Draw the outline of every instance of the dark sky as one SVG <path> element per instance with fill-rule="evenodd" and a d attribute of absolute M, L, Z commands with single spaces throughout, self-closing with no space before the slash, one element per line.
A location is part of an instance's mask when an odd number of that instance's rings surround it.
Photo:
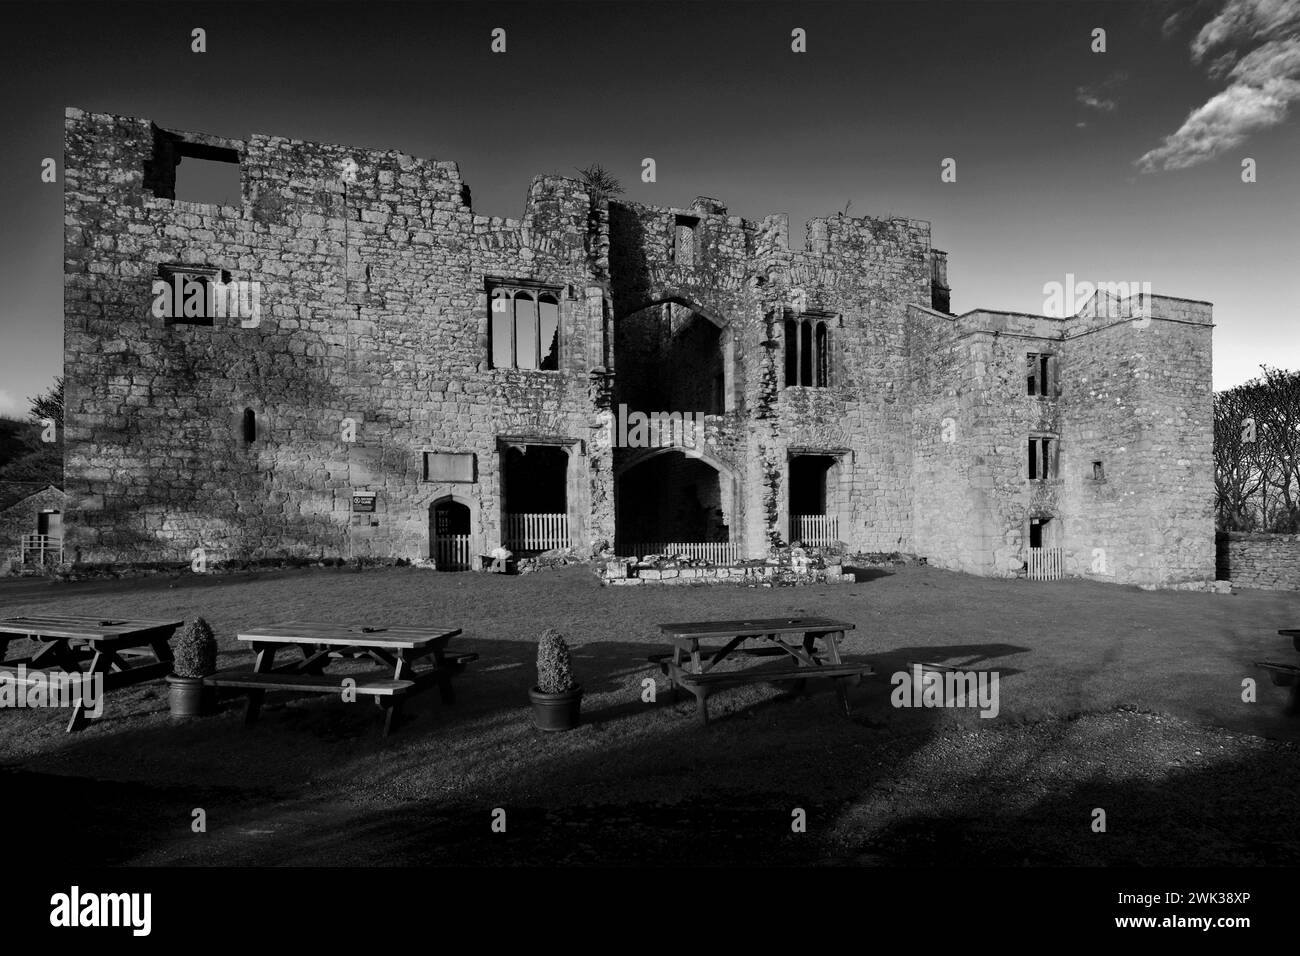
<path fill-rule="evenodd" d="M 933 221 L 934 245 L 949 252 L 954 309 L 1044 310 L 1044 283 L 1078 280 L 1150 282 L 1154 292 L 1215 303 L 1215 386 L 1226 388 L 1256 374 L 1260 362 L 1300 369 L 1300 326 L 1291 287 L 1300 254 L 1300 133 L 1288 108 L 1300 95 L 1300 0 L 1218 0 L 1200 3 L 539 3 L 53 4 L 0 6 L 1 117 L 0 278 L 7 293 L 0 311 L 0 413 L 26 410 L 24 398 L 46 388 L 61 368 L 62 186 L 39 183 L 41 158 L 61 156 L 64 106 L 152 118 L 162 126 L 243 138 L 255 131 L 457 160 L 479 213 L 518 217 L 531 176 L 600 162 L 622 180 L 630 199 L 679 207 L 707 194 L 749 219 L 787 211 L 795 246 L 802 246 L 804 220 L 849 208 L 850 215 L 901 215 Z M 507 53 L 488 50 L 493 27 L 507 29 Z M 658 182 L 639 182 L 643 157 L 657 160 Z M 207 53 L 190 52 L 192 28 L 207 29 Z M 808 53 L 790 52 L 794 27 L 807 30 Z M 957 159 L 957 183 L 940 182 L 940 162 Z M 1107 53 L 1089 50 L 1094 27 L 1107 30 Z M 1257 161 L 1257 183 L 1240 181 L 1244 157 Z"/>

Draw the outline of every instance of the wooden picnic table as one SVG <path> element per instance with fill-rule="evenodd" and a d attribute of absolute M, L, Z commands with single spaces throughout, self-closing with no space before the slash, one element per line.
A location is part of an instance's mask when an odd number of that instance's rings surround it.
<path fill-rule="evenodd" d="M 672 683 L 674 700 L 679 686 L 693 694 L 697 702 L 697 715 L 702 724 L 708 723 L 707 698 L 714 687 L 731 684 L 795 680 L 797 691 L 801 691 L 807 679 L 835 678 L 838 694 L 847 714 L 849 710 L 846 683 L 858 683 L 862 675 L 874 673 L 869 664 L 843 662 L 839 646 L 845 632 L 856 628 L 853 623 L 818 617 L 790 617 L 784 618 L 668 623 L 657 625 L 673 646 L 672 653 L 654 657 Z M 747 656 L 777 656 L 790 658 L 778 669 L 760 667 L 735 670 L 718 670 L 717 665 L 736 654 Z M 716 648 L 701 648 L 700 640 L 721 639 L 726 643 Z M 747 648 L 741 646 L 752 640 L 766 642 L 759 647 Z"/>
<path fill-rule="evenodd" d="M 246 724 L 256 721 L 267 691 L 289 691 L 342 696 L 347 688 L 359 695 L 370 696 L 385 713 L 384 736 L 389 734 L 399 717 L 405 695 L 436 683 L 445 704 L 455 702 L 450 677 L 479 656 L 474 653 L 452 653 L 445 648 L 450 639 L 462 633 L 460 628 L 433 626 L 375 626 L 295 621 L 255 628 L 236 637 L 251 644 L 256 656 L 254 668 L 223 671 L 204 679 L 209 686 L 247 689 Z M 369 658 L 380 666 L 369 671 L 326 673 L 326 668 L 342 659 Z M 275 666 L 277 651 L 297 647 L 302 658 Z M 432 665 L 417 672 L 416 662 Z"/>
<path fill-rule="evenodd" d="M 92 680 L 99 674 L 105 691 L 164 676 L 171 671 L 173 658 L 168 640 L 183 621 L 142 620 L 105 616 L 32 615 L 0 619 L 0 670 L 16 683 L 20 678 L 18 667 L 22 664 L 25 684 L 47 679 L 52 670 L 82 675 L 81 680 Z M 17 639 L 27 639 L 46 645 L 29 657 L 11 660 L 8 656 L 9 645 Z M 80 729 L 89 721 L 83 698 L 75 705 L 67 729 L 68 733 Z M 148 648 L 152 661 L 136 649 Z"/>

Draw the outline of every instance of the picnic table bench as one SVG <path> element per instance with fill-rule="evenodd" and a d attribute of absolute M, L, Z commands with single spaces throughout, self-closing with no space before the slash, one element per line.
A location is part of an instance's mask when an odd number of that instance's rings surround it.
<path fill-rule="evenodd" d="M 856 684 L 862 676 L 874 673 L 869 664 L 843 662 L 839 645 L 846 631 L 856 627 L 851 623 L 816 617 L 670 623 L 657 625 L 674 647 L 671 652 L 650 657 L 671 680 L 674 701 L 679 687 L 696 696 L 698 718 L 703 725 L 708 723 L 707 698 L 716 687 L 749 683 L 794 681 L 797 693 L 803 690 L 807 679 L 836 679 L 836 689 L 846 714 L 850 713 L 846 684 Z M 717 665 L 733 656 L 756 657 L 777 656 L 792 659 L 779 668 L 756 667 L 733 670 L 718 670 Z M 725 643 L 720 647 L 701 648 L 701 639 L 722 639 Z M 766 646 L 742 647 L 749 640 L 767 641 Z M 824 645 L 819 652 L 817 641 Z"/>
<path fill-rule="evenodd" d="M 1268 661 L 1256 662 L 1256 666 L 1269 671 L 1274 685 L 1291 687 L 1291 693 L 1287 708 L 1287 713 L 1300 713 L 1300 664 Z M 1292 638 L 1293 646 L 1300 652 L 1300 628 L 1287 628 L 1278 630 L 1279 635 Z"/>
<path fill-rule="evenodd" d="M 53 673 L 77 675 L 81 681 L 101 680 L 104 692 L 167 675 L 172 669 L 172 654 L 168 640 L 183 621 L 139 620 L 107 616 L 32 615 L 0 619 L 0 669 L 9 681 L 30 685 L 49 679 Z M 9 645 L 17 639 L 28 639 L 44 645 L 32 656 L 12 660 L 8 657 Z M 83 729 L 89 719 L 83 697 L 74 707 L 66 732 Z"/>
<path fill-rule="evenodd" d="M 256 655 L 254 667 L 229 669 L 205 678 L 205 684 L 215 687 L 241 689 L 247 692 L 246 724 L 257 721 L 266 692 L 279 691 L 344 696 L 347 691 L 372 698 L 384 713 L 383 734 L 387 737 L 400 717 L 404 696 L 436 684 L 445 703 L 455 702 L 450 678 L 479 656 L 474 652 L 449 652 L 446 647 L 451 638 L 462 633 L 460 628 L 395 626 L 387 627 L 292 621 L 238 633 L 238 640 L 249 642 Z M 370 658 L 380 667 L 362 672 L 326 672 L 326 668 L 342 659 Z M 275 665 L 277 650 L 297 647 L 302 658 Z M 417 671 L 416 662 L 432 665 Z"/>

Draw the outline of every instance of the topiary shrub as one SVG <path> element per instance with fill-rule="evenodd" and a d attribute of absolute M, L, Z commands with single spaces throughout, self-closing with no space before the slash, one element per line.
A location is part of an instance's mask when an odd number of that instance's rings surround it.
<path fill-rule="evenodd" d="M 538 679 L 537 688 L 544 693 L 553 694 L 568 693 L 576 686 L 572 673 L 569 649 L 564 637 L 557 629 L 549 628 L 541 635 L 538 649 L 537 664 Z"/>
<path fill-rule="evenodd" d="M 175 676 L 186 678 L 202 678 L 216 671 L 217 642 L 211 627 L 203 618 L 199 617 L 182 628 L 173 645 L 173 672 Z"/>

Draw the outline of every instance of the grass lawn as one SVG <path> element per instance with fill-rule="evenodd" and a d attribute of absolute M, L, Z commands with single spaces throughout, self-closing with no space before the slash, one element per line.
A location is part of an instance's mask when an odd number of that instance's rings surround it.
<path fill-rule="evenodd" d="M 1296 657 L 1277 628 L 1300 626 L 1300 594 L 1152 592 L 1080 581 L 1041 583 L 981 579 L 924 567 L 905 567 L 850 584 L 788 589 L 727 586 L 602 587 L 586 568 L 573 567 L 516 577 L 393 569 L 325 569 L 54 584 L 28 580 L 0 583 L 0 615 L 38 612 L 209 620 L 222 641 L 221 667 L 252 661 L 233 636 L 241 628 L 295 618 L 383 624 L 444 623 L 464 628 L 452 646 L 482 655 L 457 681 L 458 703 L 447 708 L 434 692 L 411 699 L 412 720 L 384 741 L 375 707 L 312 696 L 285 702 L 246 729 L 238 700 L 210 719 L 173 723 L 161 680 L 109 694 L 103 719 L 77 735 L 64 735 L 65 712 L 5 711 L 0 783 L 11 802 L 82 811 L 65 833 L 41 835 L 44 850 L 63 840 L 86 863 L 302 864 L 725 863 L 996 864 L 1300 864 L 1300 824 L 1295 816 L 1300 718 L 1282 714 L 1286 697 L 1251 662 Z M 829 686 L 795 699 L 766 684 L 723 690 L 710 700 L 711 726 L 696 726 L 693 700 L 642 702 L 642 680 L 662 677 L 645 657 L 663 648 L 656 621 L 817 613 L 854 622 L 846 655 L 872 661 L 878 674 L 850 691 L 855 714 L 845 719 Z M 915 659 L 999 673 L 1000 713 L 986 720 L 970 709 L 894 709 L 888 676 Z M 578 678 L 586 688 L 582 728 L 546 735 L 531 727 L 528 699 L 537 634 L 552 624 L 570 636 Z M 1260 681 L 1255 704 L 1241 701 L 1246 677 Z M 507 832 L 490 832 L 493 808 L 506 810 Z M 207 834 L 190 831 L 195 808 L 206 812 Z M 807 833 L 790 830 L 795 808 L 807 813 Z M 1106 833 L 1090 830 L 1096 808 L 1106 810 Z"/>

